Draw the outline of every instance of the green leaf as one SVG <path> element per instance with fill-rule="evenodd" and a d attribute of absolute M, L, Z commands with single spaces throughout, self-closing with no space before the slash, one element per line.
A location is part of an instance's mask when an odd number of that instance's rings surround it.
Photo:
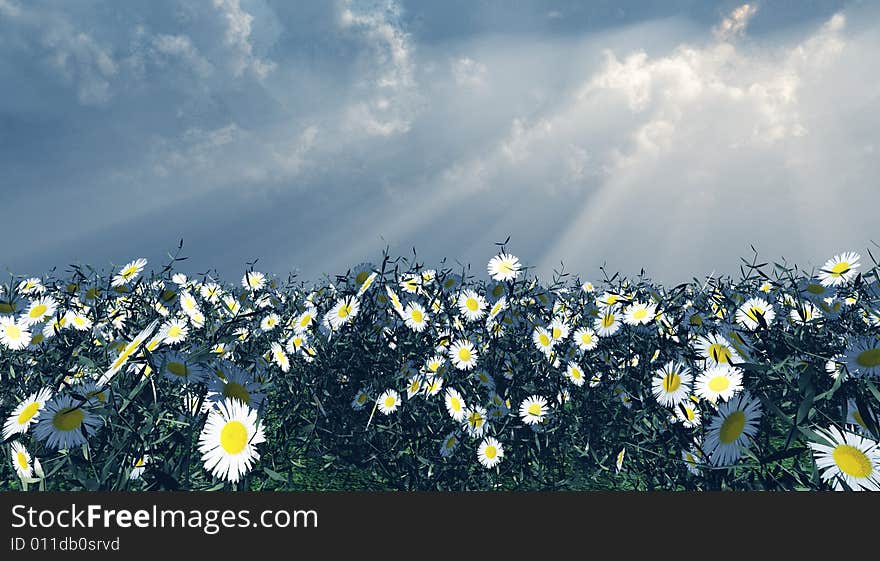
<path fill-rule="evenodd" d="M 267 467 L 263 470 L 270 478 L 277 481 L 286 483 L 288 481 L 287 477 L 283 476 L 283 475 Z"/>

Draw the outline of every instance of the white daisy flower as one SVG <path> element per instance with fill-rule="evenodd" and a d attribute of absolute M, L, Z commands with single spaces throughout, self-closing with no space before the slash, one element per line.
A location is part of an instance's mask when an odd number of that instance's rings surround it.
<path fill-rule="evenodd" d="M 504 281 L 513 280 L 517 278 L 521 271 L 522 266 L 518 258 L 512 254 L 504 253 L 500 253 L 490 259 L 487 266 L 487 270 L 492 279 L 496 281 Z"/>
<path fill-rule="evenodd" d="M 624 312 L 624 322 L 629 325 L 645 325 L 651 322 L 656 317 L 656 305 L 651 303 L 635 302 L 627 306 Z"/>
<path fill-rule="evenodd" d="M 703 450 L 712 465 L 719 466 L 731 466 L 740 458 L 743 449 L 747 447 L 749 440 L 755 437 L 762 412 L 759 400 L 753 397 L 747 392 L 743 392 L 718 407 L 717 415 L 713 418 L 703 443 Z"/>
<path fill-rule="evenodd" d="M 581 367 L 577 363 L 573 362 L 569 362 L 566 367 L 566 376 L 575 386 L 579 387 L 583 386 L 586 378 L 584 373 Z"/>
<path fill-rule="evenodd" d="M 825 262 L 818 275 L 819 280 L 823 286 L 838 286 L 846 283 L 854 278 L 857 274 L 857 269 L 861 266 L 859 262 L 861 257 L 858 253 L 852 252 L 844 252 L 844 253 L 836 255 Z"/>
<path fill-rule="evenodd" d="M 577 346 L 582 351 L 589 351 L 595 349 L 599 340 L 595 332 L 589 328 L 581 327 L 574 332 L 573 339 Z"/>
<path fill-rule="evenodd" d="M 386 415 L 393 413 L 397 410 L 401 402 L 400 397 L 397 391 L 393 389 L 389 389 L 380 394 L 377 400 L 377 406 L 380 412 Z"/>
<path fill-rule="evenodd" d="M 478 354 L 473 344 L 468 340 L 463 339 L 455 342 L 450 346 L 449 355 L 452 363 L 458 370 L 468 370 L 473 369 L 477 361 Z"/>
<path fill-rule="evenodd" d="M 55 315 L 57 308 L 57 304 L 54 298 L 50 296 L 45 296 L 31 301 L 27 311 L 21 316 L 20 320 L 24 325 L 29 326 L 39 323 Z"/>
<path fill-rule="evenodd" d="M 519 409 L 519 414 L 525 424 L 532 425 L 544 422 L 548 412 L 547 399 L 537 395 L 532 395 L 521 402 Z"/>
<path fill-rule="evenodd" d="M 750 330 L 756 330 L 760 328 L 770 326 L 773 322 L 775 318 L 775 312 L 773 306 L 763 299 L 755 297 L 749 299 L 738 308 L 736 314 L 736 321 L 742 326 Z"/>
<path fill-rule="evenodd" d="M 247 271 L 241 280 L 242 287 L 252 292 L 262 290 L 266 284 L 266 275 L 257 271 Z"/>
<path fill-rule="evenodd" d="M 868 438 L 830 426 L 826 429 L 817 429 L 817 433 L 826 438 L 827 442 L 810 442 L 809 446 L 813 451 L 817 468 L 821 471 L 822 480 L 833 484 L 834 489 L 840 491 L 848 489 L 855 491 L 867 490 L 872 491 L 880 491 L 880 444 Z"/>
<path fill-rule="evenodd" d="M 652 382 L 652 390 L 655 397 L 660 404 L 667 407 L 672 407 L 686 399 L 691 390 L 690 384 L 692 380 L 692 376 L 689 369 L 681 363 L 669 362 L 656 372 Z"/>
<path fill-rule="evenodd" d="M 138 258 L 122 267 L 118 274 L 114 276 L 111 282 L 111 286 L 117 287 L 126 285 L 139 275 L 147 264 L 147 260 L 143 258 Z"/>
<path fill-rule="evenodd" d="M 211 409 L 199 438 L 199 450 L 202 454 L 205 469 L 211 472 L 214 476 L 235 483 L 252 468 L 252 463 L 260 458 L 256 448 L 258 444 L 265 442 L 264 430 L 262 425 L 258 420 L 257 412 L 236 399 L 226 399 Z"/>
<path fill-rule="evenodd" d="M 453 388 L 448 388 L 445 393 L 445 405 L 448 412 L 454 421 L 461 422 L 465 419 L 467 407 L 463 398 L 459 392 Z"/>
<path fill-rule="evenodd" d="M 28 480 L 33 478 L 33 473 L 32 456 L 20 442 L 16 441 L 11 443 L 11 451 L 12 465 L 21 480 Z"/>
<path fill-rule="evenodd" d="M 458 300 L 458 307 L 462 315 L 469 321 L 476 321 L 480 319 L 484 316 L 487 305 L 485 298 L 473 290 L 467 289 L 462 292 Z"/>
<path fill-rule="evenodd" d="M 49 448 L 60 450 L 69 449 L 87 443 L 86 436 L 94 435 L 96 431 L 101 425 L 101 420 L 87 408 L 67 395 L 60 395 L 46 403 L 34 430 L 34 436 Z"/>
<path fill-rule="evenodd" d="M 491 468 L 497 465 L 502 459 L 504 455 L 504 451 L 500 442 L 496 439 L 492 437 L 486 437 L 479 446 L 477 452 L 478 461 L 486 468 Z"/>
<path fill-rule="evenodd" d="M 738 368 L 727 366 L 715 366 L 704 371 L 700 374 L 695 383 L 695 390 L 698 396 L 709 401 L 714 404 L 720 399 L 723 401 L 729 400 L 734 394 L 742 389 L 742 371 Z"/>
<path fill-rule="evenodd" d="M 27 325 L 24 321 L 17 321 L 12 317 L 0 317 L 0 344 L 11 350 L 21 350 L 27 347 L 31 343 L 32 337 Z"/>
<path fill-rule="evenodd" d="M 12 435 L 25 433 L 32 424 L 37 421 L 47 401 L 51 399 L 52 395 L 52 390 L 48 388 L 44 388 L 31 394 L 17 405 L 10 414 L 4 425 L 3 432 L 3 440 L 8 440 Z"/>
<path fill-rule="evenodd" d="M 416 332 L 422 332 L 428 324 L 429 315 L 422 305 L 413 301 L 408 303 L 404 311 L 405 323 L 407 327 Z"/>

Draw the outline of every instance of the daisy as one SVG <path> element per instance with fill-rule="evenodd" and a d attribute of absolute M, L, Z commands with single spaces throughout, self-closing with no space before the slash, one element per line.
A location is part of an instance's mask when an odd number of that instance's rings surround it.
<path fill-rule="evenodd" d="M 699 468 L 703 463 L 702 456 L 700 452 L 700 446 L 695 443 L 690 449 L 682 451 L 682 460 L 684 461 L 688 471 L 694 475 L 700 475 L 701 473 Z"/>
<path fill-rule="evenodd" d="M 135 480 L 140 478 L 144 472 L 146 468 L 146 464 L 150 462 L 150 456 L 146 454 L 143 454 L 133 463 L 132 470 L 129 476 L 129 480 Z"/>
<path fill-rule="evenodd" d="M 359 282 L 359 288 L 356 296 L 362 296 L 373 284 L 378 275 L 378 272 L 372 272 L 361 282 Z"/>
<path fill-rule="evenodd" d="M 624 322 L 629 325 L 644 325 L 649 323 L 655 318 L 656 312 L 656 305 L 642 302 L 634 302 L 624 310 Z"/>
<path fill-rule="evenodd" d="M 409 302 L 404 311 L 405 323 L 407 327 L 416 332 L 422 332 L 427 325 L 429 317 L 422 305 L 413 301 L 414 302 Z"/>
<path fill-rule="evenodd" d="M 543 327 L 537 326 L 533 333 L 532 338 L 535 345 L 545 356 L 549 356 L 552 352 L 555 342 L 550 332 Z"/>
<path fill-rule="evenodd" d="M 854 399 L 849 399 L 847 403 L 847 417 L 846 424 L 859 426 L 868 435 L 868 429 L 867 424 L 862 416 Z"/>
<path fill-rule="evenodd" d="M 313 307 L 307 307 L 300 315 L 295 318 L 293 327 L 295 332 L 300 333 L 307 331 L 314 321 L 318 311 Z"/>
<path fill-rule="evenodd" d="M 255 410 L 259 410 L 265 396 L 261 391 L 263 386 L 253 378 L 252 374 L 237 366 L 222 360 L 222 364 L 215 365 L 215 370 L 223 375 L 222 379 L 219 375 L 211 376 L 208 385 L 208 391 L 207 399 L 213 402 L 220 402 L 226 399 L 236 399 Z"/>
<path fill-rule="evenodd" d="M 406 292 L 410 294 L 414 294 L 418 292 L 421 286 L 421 278 L 419 275 L 411 274 L 406 274 L 403 278 L 399 283 L 400 288 Z"/>
<path fill-rule="evenodd" d="M 459 432 L 452 432 L 446 436 L 443 442 L 440 447 L 440 455 L 443 457 L 450 457 L 454 452 L 458 445 L 459 441 Z"/>
<path fill-rule="evenodd" d="M 805 325 L 813 321 L 822 318 L 822 311 L 812 303 L 808 301 L 804 301 L 798 304 L 790 311 L 789 316 L 791 323 L 798 325 Z"/>
<path fill-rule="evenodd" d="M 0 344 L 11 350 L 21 350 L 28 346 L 31 342 L 32 336 L 24 321 L 16 322 L 13 317 L 0 317 Z"/>
<path fill-rule="evenodd" d="M 439 376 L 435 376 L 430 378 L 425 382 L 424 386 L 425 396 L 431 396 L 436 395 L 442 389 L 443 383 L 443 378 Z"/>
<path fill-rule="evenodd" d="M 351 405 L 354 410 L 362 410 L 366 404 L 370 400 L 369 393 L 364 389 L 360 389 L 352 401 Z"/>
<path fill-rule="evenodd" d="M 377 400 L 377 405 L 380 412 L 386 415 L 393 413 L 397 410 L 401 402 L 400 397 L 397 391 L 393 389 L 389 389 L 380 394 Z"/>
<path fill-rule="evenodd" d="M 20 319 L 24 325 L 29 326 L 39 323 L 55 315 L 57 304 L 55 300 L 50 296 L 46 296 L 41 298 L 31 301 L 27 311 Z"/>
<path fill-rule="evenodd" d="M 519 414 L 525 424 L 532 425 L 544 422 L 548 411 L 547 402 L 546 398 L 536 395 L 532 395 L 521 402 L 519 409 Z"/>
<path fill-rule="evenodd" d="M 257 271 L 247 271 L 241 280 L 242 287 L 252 292 L 262 290 L 266 284 L 266 275 Z"/>
<path fill-rule="evenodd" d="M 41 279 L 34 277 L 21 281 L 17 286 L 16 290 L 23 295 L 28 295 L 41 294 L 46 291 L 42 283 Z"/>
<path fill-rule="evenodd" d="M 669 362 L 656 372 L 652 382 L 652 390 L 655 397 L 660 404 L 667 407 L 672 407 L 686 399 L 691 390 L 690 386 L 692 379 L 689 368 L 680 363 Z"/>
<path fill-rule="evenodd" d="M 331 328 L 335 330 L 352 321 L 356 316 L 360 308 L 360 303 L 358 299 L 352 296 L 348 296 L 339 299 L 327 315 Z"/>
<path fill-rule="evenodd" d="M 32 459 L 31 455 L 21 443 L 17 441 L 11 443 L 11 449 L 12 465 L 19 477 L 23 480 L 28 480 L 33 478 L 33 472 Z"/>
<path fill-rule="evenodd" d="M 236 399 L 227 399 L 211 409 L 199 439 L 199 450 L 202 454 L 205 469 L 209 471 L 215 476 L 235 483 L 252 467 L 252 463 L 260 458 L 255 446 L 265 441 L 263 426 L 257 419 L 257 412 Z"/>
<path fill-rule="evenodd" d="M 488 273 L 494 281 L 504 281 L 513 280 L 517 278 L 521 271 L 521 264 L 518 258 L 513 255 L 505 253 L 501 253 L 490 259 L 487 268 Z"/>
<path fill-rule="evenodd" d="M 262 331 L 267 332 L 272 330 L 279 324 L 280 318 L 277 314 L 272 313 L 262 319 L 260 326 Z"/>
<path fill-rule="evenodd" d="M 163 325 L 160 331 L 160 336 L 163 343 L 171 345 L 180 343 L 186 340 L 189 331 L 186 320 L 182 318 L 176 318 L 170 320 Z"/>
<path fill-rule="evenodd" d="M 708 366 L 728 365 L 742 362 L 742 358 L 729 341 L 722 336 L 717 334 L 710 334 L 707 336 L 699 336 L 695 344 L 696 351 L 705 359 Z"/>
<path fill-rule="evenodd" d="M 621 321 L 618 315 L 616 306 L 611 305 L 600 309 L 599 316 L 594 323 L 594 329 L 599 337 L 609 337 L 615 334 L 620 329 Z"/>
<path fill-rule="evenodd" d="M 674 407 L 675 415 L 675 421 L 681 422 L 685 428 L 693 428 L 701 425 L 701 412 L 696 403 L 690 399 L 686 399 Z"/>
<path fill-rule="evenodd" d="M 473 376 L 477 381 L 480 386 L 486 388 L 491 389 L 495 387 L 495 382 L 493 378 L 487 372 L 483 370 L 479 370 L 474 373 Z"/>
<path fill-rule="evenodd" d="M 69 310 L 65 315 L 68 325 L 78 331 L 87 331 L 93 326 L 93 322 L 86 314 L 81 311 Z"/>
<path fill-rule="evenodd" d="M 158 324 L 158 320 L 154 320 L 139 333 L 131 342 L 124 346 L 119 354 L 108 369 L 101 377 L 99 381 L 99 385 L 103 385 L 109 382 L 122 367 L 127 363 L 130 358 L 152 334 Z"/>
<path fill-rule="evenodd" d="M 832 287 L 823 285 L 819 279 L 802 279 L 798 284 L 798 290 L 801 296 L 807 299 L 815 302 L 827 298 L 834 298 L 836 295 L 836 290 Z"/>
<path fill-rule="evenodd" d="M 847 489 L 855 491 L 865 490 L 880 491 L 880 444 L 869 439 L 850 432 L 844 432 L 832 426 L 825 430 L 818 429 L 822 436 L 827 439 L 827 443 L 810 442 L 809 446 L 813 450 L 816 466 L 822 471 L 821 478 L 827 482 L 833 481 L 833 488 L 838 491 Z"/>
<path fill-rule="evenodd" d="M 443 373 L 443 367 L 446 361 L 445 357 L 441 355 L 435 355 L 426 360 L 425 367 L 426 372 L 430 376 L 432 376 Z"/>
<path fill-rule="evenodd" d="M 466 405 L 460 393 L 453 388 L 448 388 L 445 393 L 445 405 L 448 412 L 454 421 L 459 422 L 464 421 L 466 414 Z"/>
<path fill-rule="evenodd" d="M 615 466 L 616 468 L 616 472 L 618 472 L 619 473 L 622 468 L 623 462 L 625 455 L 626 449 L 622 448 L 618 454 L 617 454 Z"/>
<path fill-rule="evenodd" d="M 475 367 L 478 356 L 478 354 L 473 344 L 468 340 L 463 339 L 455 342 L 450 346 L 449 355 L 454 366 L 460 370 L 469 370 Z"/>
<path fill-rule="evenodd" d="M 48 388 L 44 388 L 37 392 L 31 394 L 17 405 L 10 414 L 4 425 L 3 432 L 3 440 L 8 440 L 13 434 L 22 434 L 26 432 L 32 423 L 37 421 L 46 403 L 52 396 L 52 391 Z"/>
<path fill-rule="evenodd" d="M 472 407 L 467 408 L 465 412 L 465 428 L 469 435 L 473 437 L 481 437 L 485 431 L 487 420 L 487 412 L 484 407 L 477 405 Z"/>
<path fill-rule="evenodd" d="M 859 262 L 861 257 L 858 253 L 852 252 L 844 252 L 833 257 L 825 262 L 818 275 L 819 280 L 823 286 L 839 286 L 853 279 L 857 274 L 856 270 L 861 266 Z"/>
<path fill-rule="evenodd" d="M 86 443 L 86 436 L 92 436 L 101 424 L 100 419 L 94 415 L 91 411 L 69 396 L 63 395 L 54 397 L 51 401 L 47 402 L 34 431 L 34 436 L 45 443 L 47 447 L 59 450 L 69 449 Z"/>
<path fill-rule="evenodd" d="M 711 464 L 715 466 L 731 466 L 740 458 L 743 449 L 747 448 L 748 442 L 757 433 L 759 421 L 762 413 L 760 403 L 747 392 L 743 392 L 727 402 L 720 405 L 716 414 L 708 428 L 708 432 L 703 443 L 703 450 Z"/>
<path fill-rule="evenodd" d="M 124 266 L 117 275 L 114 276 L 110 286 L 117 287 L 126 285 L 139 275 L 147 264 L 147 260 L 143 258 L 138 258 Z"/>
<path fill-rule="evenodd" d="M 492 306 L 486 321 L 490 321 L 494 319 L 503 311 L 508 307 L 507 302 L 506 296 L 501 296 Z"/>
<path fill-rule="evenodd" d="M 500 462 L 504 455 L 504 451 L 502 446 L 499 441 L 492 437 L 486 437 L 479 446 L 477 452 L 477 456 L 480 463 L 487 468 L 491 468 L 495 466 Z"/>
<path fill-rule="evenodd" d="M 695 390 L 698 396 L 715 404 L 719 398 L 723 401 L 729 400 L 734 394 L 742 389 L 742 371 L 737 368 L 728 366 L 717 366 L 708 369 L 701 373 L 697 379 L 695 385 Z"/>
<path fill-rule="evenodd" d="M 272 342 L 270 348 L 271 358 L 274 363 L 280 367 L 283 372 L 288 372 L 290 367 L 289 359 L 281 345 L 277 342 Z"/>
<path fill-rule="evenodd" d="M 578 387 L 580 387 L 584 384 L 585 380 L 585 376 L 583 371 L 578 364 L 573 362 L 568 362 L 566 369 L 566 375 L 569 380 Z"/>
<path fill-rule="evenodd" d="M 856 340 L 846 354 L 845 358 L 847 371 L 852 375 L 880 375 L 880 340 L 874 337 L 865 337 Z"/>
<path fill-rule="evenodd" d="M 204 381 L 205 370 L 195 362 L 191 361 L 182 353 L 175 351 L 168 351 L 162 356 L 161 365 L 161 371 L 165 378 L 180 383 L 189 382 L 196 383 Z"/>
<path fill-rule="evenodd" d="M 481 319 L 484 315 L 487 304 L 486 300 L 480 295 L 472 290 L 468 289 L 463 291 L 458 300 L 458 307 L 462 315 L 469 321 L 475 321 Z"/>
<path fill-rule="evenodd" d="M 736 316 L 736 321 L 742 326 L 753 331 L 763 327 L 769 326 L 775 318 L 775 312 L 773 306 L 769 304 L 764 300 L 760 298 L 750 298 L 737 309 Z"/>
<path fill-rule="evenodd" d="M 574 332 L 573 338 L 578 348 L 582 351 L 589 351 L 595 349 L 598 344 L 598 338 L 595 332 L 589 328 L 581 327 Z"/>

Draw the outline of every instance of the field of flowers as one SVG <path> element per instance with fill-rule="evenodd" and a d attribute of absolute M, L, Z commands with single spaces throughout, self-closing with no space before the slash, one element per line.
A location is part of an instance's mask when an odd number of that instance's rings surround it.
<path fill-rule="evenodd" d="M 318 477 L 330 487 L 404 489 L 880 490 L 880 270 L 873 256 L 847 252 L 831 257 L 819 271 L 742 259 L 740 280 L 712 277 L 666 288 L 641 275 L 632 279 L 616 275 L 590 281 L 559 273 L 543 285 L 503 244 L 485 269 L 427 268 L 413 259 L 385 257 L 316 283 L 270 277 L 251 268 L 233 285 L 207 273 L 193 279 L 174 269 L 183 259 L 170 255 L 168 265 L 151 272 L 140 258 L 109 274 L 74 265 L 62 277 L 12 278 L 0 290 L 0 413 L 4 422 L 0 490 L 297 489 Z"/>

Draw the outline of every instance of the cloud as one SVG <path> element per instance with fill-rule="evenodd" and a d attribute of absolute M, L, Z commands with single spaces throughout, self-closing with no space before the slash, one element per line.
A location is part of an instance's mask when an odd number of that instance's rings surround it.
<path fill-rule="evenodd" d="M 391 0 L 373 3 L 348 0 L 343 3 L 339 16 L 340 27 L 361 35 L 368 48 L 368 59 L 363 63 L 367 66 L 364 82 L 359 85 L 361 99 L 351 104 L 346 111 L 348 127 L 354 131 L 365 133 L 370 136 L 389 136 L 407 132 L 416 113 L 418 104 L 411 41 L 399 22 L 401 10 L 398 4 Z"/>
<path fill-rule="evenodd" d="M 451 65 L 451 69 L 454 81 L 459 86 L 463 87 L 478 88 L 485 85 L 487 70 L 486 65 L 467 57 L 462 57 L 452 61 Z"/>
<path fill-rule="evenodd" d="M 713 29 L 713 32 L 720 41 L 731 41 L 744 35 L 749 22 L 756 14 L 758 10 L 758 5 L 746 3 L 736 8 Z"/>
<path fill-rule="evenodd" d="M 275 63 L 267 59 L 262 59 L 254 55 L 254 50 L 251 41 L 252 25 L 254 18 L 251 14 L 242 9 L 239 0 L 213 0 L 213 5 L 221 14 L 225 22 L 225 28 L 224 41 L 234 54 L 232 61 L 234 75 L 239 77 L 246 71 L 252 71 L 256 77 L 262 79 L 275 69 Z"/>

